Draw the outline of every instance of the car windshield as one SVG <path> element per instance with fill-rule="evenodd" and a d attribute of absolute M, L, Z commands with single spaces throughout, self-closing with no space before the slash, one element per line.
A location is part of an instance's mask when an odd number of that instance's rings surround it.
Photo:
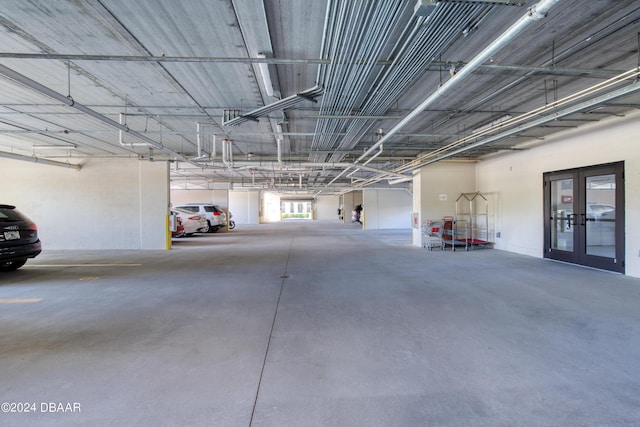
<path fill-rule="evenodd" d="M 180 206 L 180 207 L 176 209 L 179 209 L 183 211 L 198 212 L 198 207 L 196 206 Z"/>

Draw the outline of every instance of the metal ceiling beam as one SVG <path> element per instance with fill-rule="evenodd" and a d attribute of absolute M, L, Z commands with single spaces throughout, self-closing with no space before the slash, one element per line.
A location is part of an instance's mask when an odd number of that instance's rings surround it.
<path fill-rule="evenodd" d="M 164 56 L 142 55 L 104 55 L 82 54 L 22 53 L 12 52 L 0 52 L 0 59 L 28 59 L 86 61 L 105 61 L 128 62 L 181 62 L 204 63 L 243 63 L 258 64 L 262 63 L 278 65 L 279 64 L 310 64 L 314 65 L 331 63 L 331 59 L 307 58 L 300 59 L 288 58 L 228 57 L 192 56 Z M 368 60 L 362 59 L 363 62 Z"/>
<path fill-rule="evenodd" d="M 35 91 L 80 111 L 112 127 L 125 132 L 157 149 L 167 153 L 182 161 L 190 163 L 192 162 L 180 154 L 173 151 L 161 144 L 138 132 L 130 130 L 127 126 L 119 123 L 81 104 L 77 103 L 70 97 L 65 96 L 5 66 L 0 64 L 0 75 L 4 76 Z"/>
<path fill-rule="evenodd" d="M 262 58 L 238 57 L 177 56 L 125 55 L 62 54 L 36 53 L 0 52 L 0 59 L 30 59 L 76 61 L 104 61 L 127 62 L 143 62 L 192 63 L 231 63 L 258 64 L 262 63 L 276 65 L 299 64 L 317 65 L 322 64 L 331 64 L 332 59 L 310 58 Z M 621 70 L 547 67 L 501 64 L 482 64 L 478 68 L 483 70 L 494 71 L 536 72 L 541 74 L 562 75 L 583 75 L 610 76 L 621 73 Z M 439 71 L 442 66 L 446 66 L 452 63 L 448 61 L 434 61 L 429 65 L 428 70 Z M 392 65 L 394 60 L 376 60 L 375 65 Z M 354 64 L 363 65 L 371 62 L 371 59 L 358 59 Z M 455 64 L 464 67 L 467 63 L 456 61 Z"/>

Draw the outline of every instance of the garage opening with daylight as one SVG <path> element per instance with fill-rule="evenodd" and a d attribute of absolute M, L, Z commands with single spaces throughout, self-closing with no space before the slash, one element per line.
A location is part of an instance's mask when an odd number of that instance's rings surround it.
<path fill-rule="evenodd" d="M 640 423 L 637 298 L 640 287 L 640 94 L 639 3 L 633 0 L 366 0 L 150 1 L 4 0 L 0 20 L 0 208 L 19 212 L 27 219 L 0 218 L 0 380 L 2 425 L 136 424 L 173 425 L 611 425 Z"/>

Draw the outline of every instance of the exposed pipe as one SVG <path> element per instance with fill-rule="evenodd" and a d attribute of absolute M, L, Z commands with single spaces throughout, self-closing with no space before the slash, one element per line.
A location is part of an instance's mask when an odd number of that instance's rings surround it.
<path fill-rule="evenodd" d="M 149 145 L 145 143 L 125 143 L 124 140 L 124 131 L 121 129 L 118 130 L 119 136 L 119 144 L 124 147 L 128 147 L 132 148 L 135 146 L 142 146 L 146 147 Z M 125 123 L 125 114 L 121 112 L 120 114 L 119 112 L 119 124 L 122 125 L 128 129 L 128 128 Z"/>
<path fill-rule="evenodd" d="M 197 122 L 196 125 L 196 132 L 197 152 L 197 157 L 198 159 L 202 158 L 202 145 L 201 130 L 201 126 L 199 122 Z"/>
<path fill-rule="evenodd" d="M 428 19 L 422 18 L 414 19 L 405 29 L 399 40 L 388 53 L 390 67 L 382 67 L 376 76 L 372 68 L 367 81 L 371 88 L 364 101 L 358 100 L 361 105 L 361 115 L 380 115 L 386 112 L 395 101 L 397 93 L 401 93 L 420 75 L 427 69 L 439 52 L 445 51 L 471 21 L 480 22 L 492 7 L 491 5 L 459 4 L 439 5 Z M 349 124 L 342 120 L 323 120 L 318 124 L 312 147 L 316 152 L 312 158 L 318 160 L 328 151 L 335 152 L 328 160 L 339 161 L 344 158 L 344 154 L 355 146 L 370 126 L 370 121 L 357 119 Z M 367 47 L 361 49 L 358 45 L 354 55 L 341 50 L 334 53 L 334 63 L 329 67 L 333 68 L 341 66 L 345 69 L 339 87 L 329 87 L 323 102 L 329 109 L 333 106 L 341 107 L 342 98 L 351 92 L 361 80 L 365 71 L 360 61 L 348 62 L 357 58 L 362 58 Z M 338 19 L 328 20 L 325 26 L 326 38 L 348 39 L 353 38 Z M 361 25 L 347 25 L 346 28 L 357 27 L 369 25 L 369 32 L 385 34 L 384 26 L 372 21 Z M 335 134 L 335 129 L 347 128 L 346 136 L 337 144 L 339 138 Z M 331 137 L 324 136 L 323 129 L 329 131 L 333 129 L 334 133 L 325 133 Z M 402 14 L 386 17 L 392 20 L 397 18 Z M 373 77 L 373 84 L 369 83 Z M 445 26 L 448 30 L 442 31 Z M 329 103 L 332 98 L 335 102 Z"/>
<path fill-rule="evenodd" d="M 292 162 L 288 163 L 283 163 L 282 168 L 284 171 L 297 168 L 304 169 L 312 168 L 327 169 L 341 169 L 345 168 L 348 169 L 354 166 L 350 163 L 344 162 L 337 163 L 327 162 Z M 280 165 L 276 162 L 243 161 L 230 163 L 232 167 L 237 170 L 242 169 L 259 169 L 272 170 Z M 398 178 L 404 178 L 408 176 L 398 172 L 384 170 L 364 165 L 358 165 L 360 169 L 386 176 L 392 176 Z M 223 144 L 223 160 L 225 156 L 224 151 L 225 149 Z M 336 178 L 339 178 L 346 171 L 344 171 Z M 198 165 L 194 165 L 199 169 L 202 168 Z M 228 166 L 226 162 L 224 166 Z"/>
<path fill-rule="evenodd" d="M 178 160 L 196 165 L 192 161 L 177 153 L 165 147 L 159 143 L 138 132 L 130 130 L 127 126 L 121 124 L 81 104 L 77 103 L 70 97 L 65 96 L 5 66 L 0 63 L 0 74 L 28 87 L 42 94 L 58 101 L 82 112 L 110 126 L 128 133 L 154 147 L 173 156 Z"/>
<path fill-rule="evenodd" d="M 32 156 L 28 156 L 20 155 L 12 153 L 4 152 L 0 151 L 0 157 L 15 160 L 32 162 L 46 165 L 62 167 L 74 169 L 79 170 L 83 167 L 81 165 L 61 162 L 49 160 Z"/>
<path fill-rule="evenodd" d="M 277 160 L 279 165 L 281 166 L 283 165 L 282 158 L 282 143 L 283 139 L 282 132 L 282 127 L 279 123 L 276 126 L 277 135 L 276 133 L 277 156 Z"/>
<path fill-rule="evenodd" d="M 522 32 L 533 22 L 546 16 L 546 14 L 559 0 L 542 0 L 527 10 L 528 12 L 490 44 L 486 48 L 419 105 L 395 126 L 386 133 L 387 134 L 371 147 L 353 163 L 356 164 L 372 153 L 381 145 L 388 140 L 400 130 L 412 121 L 428 107 L 436 101 L 443 97 L 492 56 L 502 48 L 512 41 L 516 36 Z"/>
<path fill-rule="evenodd" d="M 222 154 L 222 161 L 225 166 L 229 169 L 233 169 L 233 156 L 231 144 L 229 139 L 224 138 L 221 140 Z"/>
<path fill-rule="evenodd" d="M 203 151 L 202 135 L 201 128 L 201 124 L 198 122 L 196 122 L 196 139 L 197 153 L 197 157 L 191 159 L 194 161 L 211 160 L 211 156 Z M 215 139 L 214 140 L 215 145 Z"/>
<path fill-rule="evenodd" d="M 379 147 L 379 151 L 371 157 L 365 162 L 364 161 L 363 165 L 366 165 L 376 158 L 380 155 L 382 154 L 383 150 L 383 146 L 382 143 Z"/>
<path fill-rule="evenodd" d="M 276 138 L 277 152 L 277 161 L 278 165 L 283 166 L 282 157 L 282 146 L 281 148 L 282 143 L 282 139 L 278 137 Z"/>
<path fill-rule="evenodd" d="M 507 137 L 561 118 L 587 109 L 593 106 L 608 102 L 629 94 L 640 91 L 640 82 L 637 80 L 629 86 L 601 96 L 577 105 L 566 108 L 566 109 L 554 112 L 554 114 L 542 117 L 536 120 L 523 124 L 516 128 L 487 138 L 469 145 L 441 155 L 428 161 L 424 161 L 412 167 L 413 170 L 448 158 L 462 153 L 491 143 Z M 640 67 L 635 73 L 640 75 Z"/>
<path fill-rule="evenodd" d="M 626 80 L 637 79 L 640 74 L 640 70 L 635 68 L 605 81 L 567 96 L 561 99 L 528 112 L 501 122 L 493 126 L 477 131 L 466 137 L 460 139 L 428 154 L 428 156 L 433 156 L 456 147 L 477 139 L 482 136 L 489 134 L 497 129 L 505 129 L 526 121 L 549 112 L 555 113 L 559 107 L 569 104 L 608 88 L 617 85 Z"/>

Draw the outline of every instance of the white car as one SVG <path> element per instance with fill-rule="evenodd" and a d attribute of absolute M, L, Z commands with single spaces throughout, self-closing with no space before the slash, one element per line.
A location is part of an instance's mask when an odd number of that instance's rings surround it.
<path fill-rule="evenodd" d="M 208 229 L 204 232 L 215 232 L 227 226 L 227 216 L 224 210 L 219 207 L 219 206 L 208 203 L 190 203 L 177 206 L 173 209 L 180 209 L 204 216 L 205 216 L 208 224 Z"/>
<path fill-rule="evenodd" d="M 192 212 L 176 208 L 172 208 L 171 213 L 177 216 L 181 219 L 182 224 L 184 228 L 184 236 L 190 236 L 197 232 L 206 232 L 208 229 L 208 224 L 206 219 L 204 215 L 195 214 Z"/>

